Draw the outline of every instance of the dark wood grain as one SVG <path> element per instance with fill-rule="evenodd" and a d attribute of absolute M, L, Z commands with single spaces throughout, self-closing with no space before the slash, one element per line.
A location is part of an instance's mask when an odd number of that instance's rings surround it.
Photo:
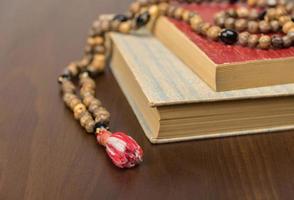
<path fill-rule="evenodd" d="M 80 56 L 88 28 L 98 13 L 122 12 L 127 6 L 127 0 L 73 0 L 69 1 L 49 0 L 1 0 L 0 5 L 0 95 L 0 199 L 26 199 L 30 200 L 81 199 L 227 199 L 294 199 L 294 132 L 289 132 L 197 141 L 155 146 L 150 144 L 144 135 L 131 109 L 109 70 L 97 82 L 98 86 L 97 93 L 112 114 L 111 129 L 128 131 L 145 149 L 145 162 L 139 167 L 126 171 L 115 168 L 104 153 L 104 149 L 96 145 L 94 137 L 85 134 L 73 117 L 71 112 L 65 108 L 60 98 L 56 78 L 63 66 L 73 59 Z"/>

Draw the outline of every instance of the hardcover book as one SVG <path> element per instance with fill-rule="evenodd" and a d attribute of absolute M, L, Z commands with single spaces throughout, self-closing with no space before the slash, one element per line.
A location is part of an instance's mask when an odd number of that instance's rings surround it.
<path fill-rule="evenodd" d="M 273 85 L 280 84 L 294 83 L 294 48 L 269 50 L 252 49 L 236 45 L 231 46 L 218 42 L 211 41 L 193 32 L 189 25 L 184 22 L 164 17 L 160 17 L 154 27 L 153 31 L 157 38 L 176 55 L 215 91 L 222 91 Z M 187 5 L 183 4 L 185 8 L 195 11 L 201 15 L 205 21 L 213 23 L 213 18 L 214 14 L 222 10 L 231 7 L 227 4 L 202 4 L 204 5 L 191 4 Z"/>
<path fill-rule="evenodd" d="M 123 35 L 113 32 L 110 36 L 113 42 L 113 56 L 111 62 L 111 68 L 120 86 L 128 100 L 147 136 L 152 143 L 170 142 L 196 139 L 268 132 L 291 129 L 294 129 L 294 84 L 289 84 L 249 89 L 221 92 L 216 92 L 210 89 L 199 77 L 159 41 L 150 35 L 142 34 L 138 35 Z"/>

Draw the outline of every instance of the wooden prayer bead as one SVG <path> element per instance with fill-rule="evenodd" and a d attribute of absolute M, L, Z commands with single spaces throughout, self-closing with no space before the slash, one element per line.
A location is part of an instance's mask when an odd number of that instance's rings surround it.
<path fill-rule="evenodd" d="M 236 10 L 236 11 L 239 18 L 247 18 L 249 14 L 249 10 L 248 9 L 244 7 L 241 7 Z"/>
<path fill-rule="evenodd" d="M 159 14 L 159 9 L 157 5 L 154 5 L 150 7 L 149 10 L 149 14 L 153 17 L 157 17 Z"/>
<path fill-rule="evenodd" d="M 266 33 L 270 32 L 271 28 L 270 24 L 268 22 L 264 21 L 260 21 L 259 24 L 259 29 L 261 32 L 262 33 Z"/>
<path fill-rule="evenodd" d="M 238 19 L 237 21 L 236 19 L 235 26 L 236 30 L 239 31 L 244 31 L 247 27 L 248 24 L 247 20 L 243 19 Z"/>
<path fill-rule="evenodd" d="M 257 9 L 252 9 L 249 14 L 248 17 L 249 20 L 257 20 L 257 19 L 259 15 L 259 11 L 258 13 Z"/>
<path fill-rule="evenodd" d="M 293 43 L 294 41 L 294 28 L 293 28 L 291 29 L 290 29 L 287 35 L 291 40 Z"/>
<path fill-rule="evenodd" d="M 85 129 L 87 132 L 88 133 L 93 133 L 94 132 L 94 128 L 95 124 L 94 120 L 90 120 L 86 122 L 88 123 L 85 124 Z"/>
<path fill-rule="evenodd" d="M 206 22 L 202 24 L 199 28 L 199 33 L 205 36 L 207 35 L 208 30 L 211 26 L 211 24 Z"/>
<path fill-rule="evenodd" d="M 139 2 L 136 2 L 132 3 L 129 7 L 129 11 L 134 14 L 139 13 L 139 12 L 141 8 L 141 6 Z"/>
<path fill-rule="evenodd" d="M 196 28 L 199 24 L 203 22 L 203 19 L 198 15 L 194 15 L 196 16 L 193 16 L 190 20 L 191 27 L 195 30 L 196 30 Z"/>
<path fill-rule="evenodd" d="M 276 20 L 274 20 L 270 22 L 271 27 L 272 31 L 277 32 L 279 31 L 281 27 L 278 21 Z"/>
<path fill-rule="evenodd" d="M 248 39 L 248 45 L 247 43 L 248 47 L 253 48 L 257 46 L 259 39 L 260 38 L 256 35 L 250 35 Z"/>
<path fill-rule="evenodd" d="M 249 36 L 250 36 L 249 32 L 243 32 L 239 34 L 239 36 L 238 41 L 240 45 L 245 46 L 247 45 Z"/>
<path fill-rule="evenodd" d="M 228 17 L 225 21 L 225 25 L 224 23 L 225 27 L 225 28 L 230 29 L 234 29 L 235 23 L 235 19 L 231 17 L 229 19 Z"/>
<path fill-rule="evenodd" d="M 293 42 L 289 36 L 283 36 L 282 40 L 283 38 L 283 46 L 287 48 L 292 46 Z"/>
<path fill-rule="evenodd" d="M 258 22 L 254 21 L 249 21 L 248 24 L 248 32 L 253 33 L 258 33 L 259 29 L 259 25 Z"/>
<path fill-rule="evenodd" d="M 190 19 L 194 16 L 195 16 L 195 13 L 188 10 L 184 10 L 183 14 L 182 12 L 182 17 L 183 21 L 188 22 L 189 22 Z"/>
<path fill-rule="evenodd" d="M 174 18 L 178 20 L 181 20 L 182 19 L 182 15 L 184 11 L 185 10 L 181 7 L 180 7 L 176 8 L 176 9 L 174 13 Z"/>
<path fill-rule="evenodd" d="M 283 26 L 282 31 L 283 29 L 283 32 L 287 34 L 291 28 L 294 28 L 294 23 L 291 21 L 286 22 Z"/>
<path fill-rule="evenodd" d="M 286 22 L 291 21 L 291 18 L 288 16 L 282 16 L 278 18 L 280 25 L 283 26 Z"/>
<path fill-rule="evenodd" d="M 75 119 L 79 119 L 80 118 L 82 113 L 86 111 L 86 106 L 85 108 L 84 104 L 80 103 L 76 105 L 73 110 Z"/>
<path fill-rule="evenodd" d="M 124 22 L 120 24 L 119 27 L 119 32 L 124 33 L 125 33 L 125 34 L 130 32 L 131 30 L 132 25 L 131 24 L 130 22 Z"/>
<path fill-rule="evenodd" d="M 282 48 L 283 46 L 283 40 L 281 36 L 275 35 L 273 36 L 272 37 L 272 44 L 274 48 Z"/>
<path fill-rule="evenodd" d="M 71 100 L 68 105 L 71 109 L 72 111 L 76 105 L 80 103 L 81 103 L 80 99 L 76 98 L 75 98 L 71 99 Z"/>
<path fill-rule="evenodd" d="M 165 15 L 167 12 L 169 6 L 170 5 L 164 2 L 162 3 L 160 3 L 159 6 L 159 13 L 163 15 Z"/>
<path fill-rule="evenodd" d="M 208 38 L 215 41 L 218 40 L 219 33 L 221 32 L 221 28 L 217 26 L 212 26 L 208 29 L 207 34 Z"/>
<path fill-rule="evenodd" d="M 262 35 L 259 39 L 259 47 L 262 49 L 269 49 L 271 45 L 271 37 L 266 35 Z"/>

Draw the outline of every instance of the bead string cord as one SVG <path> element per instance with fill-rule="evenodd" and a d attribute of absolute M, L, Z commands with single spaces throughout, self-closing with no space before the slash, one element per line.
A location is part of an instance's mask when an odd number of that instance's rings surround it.
<path fill-rule="evenodd" d="M 282 0 L 248 0 L 247 7 L 240 6 L 216 13 L 214 20 L 214 25 L 204 21 L 196 12 L 185 9 L 178 3 L 201 3 L 205 0 L 183 0 L 179 1 L 161 0 L 137 0 L 130 5 L 129 10 L 126 14 L 117 15 L 110 19 L 100 18 L 93 23 L 86 44 L 82 60 L 70 63 L 58 79 L 60 84 L 64 102 L 73 112 L 75 117 L 85 129 L 87 133 L 94 133 L 99 144 L 105 146 L 107 153 L 115 165 L 121 168 L 130 168 L 138 164 L 142 161 L 143 151 L 134 139 L 121 132 L 111 133 L 109 129 L 110 113 L 104 108 L 99 100 L 95 96 L 95 83 L 94 78 L 103 72 L 106 65 L 106 52 L 105 37 L 106 33 L 113 31 L 128 34 L 133 31 L 146 26 L 151 19 L 163 15 L 188 23 L 193 31 L 212 41 L 220 41 L 227 45 L 238 44 L 249 48 L 272 49 L 287 48 L 293 46 L 294 40 L 294 25 L 293 21 L 294 9 L 294 3 L 290 2 L 287 3 Z M 78 79 L 79 85 L 79 92 L 73 82 L 74 79 Z M 230 0 L 229 3 L 234 4 L 237 0 Z M 277 33 L 273 35 L 265 35 L 269 33 Z M 215 0 L 221 3 L 225 0 Z"/>

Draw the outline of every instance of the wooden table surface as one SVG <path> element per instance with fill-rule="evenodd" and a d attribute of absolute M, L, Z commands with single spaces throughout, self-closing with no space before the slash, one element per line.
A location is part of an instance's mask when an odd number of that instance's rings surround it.
<path fill-rule="evenodd" d="M 205 140 L 163 145 L 153 145 L 148 142 L 137 120 L 110 71 L 107 71 L 105 76 L 97 80 L 98 87 L 97 91 L 98 95 L 112 114 L 111 129 L 127 131 L 141 144 L 145 151 L 144 163 L 138 167 L 130 170 L 121 170 L 113 166 L 101 147 L 97 146 L 93 136 L 85 134 L 73 117 L 71 112 L 65 108 L 59 94 L 59 90 L 56 78 L 63 67 L 70 61 L 80 56 L 90 24 L 98 14 L 118 12 L 123 12 L 131 0 L 73 0 L 69 1 L 51 0 L 1 0 L 0 5 L 0 95 L 0 199 L 54 200 L 59 199 L 190 199 L 294 199 L 294 132 L 283 132 L 279 133 Z"/>

